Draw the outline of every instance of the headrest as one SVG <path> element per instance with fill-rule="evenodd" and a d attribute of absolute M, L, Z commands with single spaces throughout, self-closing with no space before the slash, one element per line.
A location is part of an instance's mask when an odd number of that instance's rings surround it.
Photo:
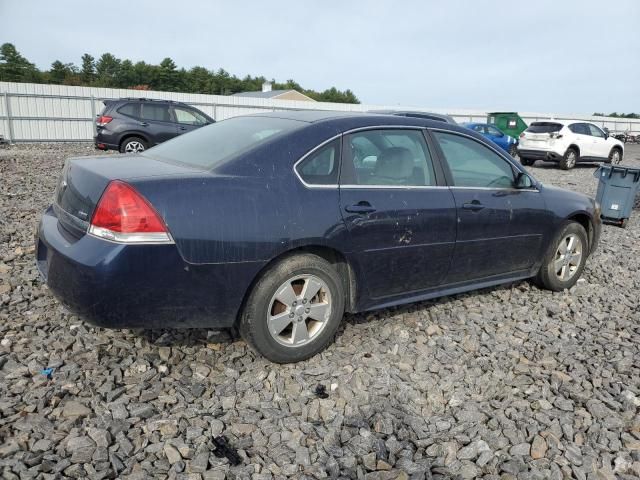
<path fill-rule="evenodd" d="M 375 175 L 381 177 L 396 179 L 405 179 L 411 177 L 413 173 L 414 162 L 410 150 L 403 147 L 390 147 L 382 152 L 378 157 L 375 168 Z"/>

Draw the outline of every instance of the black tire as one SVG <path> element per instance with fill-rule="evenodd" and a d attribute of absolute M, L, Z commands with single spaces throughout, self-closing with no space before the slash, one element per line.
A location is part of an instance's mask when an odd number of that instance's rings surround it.
<path fill-rule="evenodd" d="M 574 167 L 579 160 L 579 156 L 578 152 L 575 148 L 571 147 L 565 152 L 565 154 L 559 162 L 560 168 L 564 170 L 568 170 Z"/>
<path fill-rule="evenodd" d="M 533 166 L 536 160 L 533 159 L 520 157 L 520 163 L 524 166 Z"/>
<path fill-rule="evenodd" d="M 127 138 L 121 143 L 120 148 L 120 153 L 138 153 L 147 149 L 149 144 L 142 138 L 133 136 Z M 141 147 L 141 150 L 137 148 L 137 146 Z"/>
<path fill-rule="evenodd" d="M 628 218 L 626 218 L 621 221 L 620 226 L 621 228 L 626 229 L 628 225 Z"/>
<path fill-rule="evenodd" d="M 509 154 L 513 157 L 515 158 L 518 153 L 517 148 L 515 144 L 512 144 L 509 148 Z"/>
<path fill-rule="evenodd" d="M 252 348 L 271 361 L 278 363 L 288 363 L 302 361 L 315 355 L 324 349 L 333 338 L 343 317 L 345 305 L 345 294 L 342 281 L 337 271 L 329 262 L 314 254 L 304 253 L 288 257 L 269 268 L 256 283 L 247 300 L 239 321 L 239 332 Z M 330 312 L 325 324 L 317 333 L 315 338 L 309 338 L 308 343 L 298 346 L 287 346 L 279 342 L 269 330 L 268 318 L 274 305 L 272 301 L 281 287 L 291 279 L 306 275 L 311 275 L 323 281 L 330 294 Z M 294 317 L 290 324 L 292 331 L 296 322 Z M 304 320 L 306 330 L 307 320 L 314 321 L 310 318 Z M 292 333 L 292 339 L 296 334 Z"/>
<path fill-rule="evenodd" d="M 605 163 L 614 164 L 620 164 L 622 160 L 622 155 L 623 155 L 620 149 L 614 147 L 611 151 L 608 157 L 608 161 Z M 618 154 L 617 159 L 613 159 L 616 153 Z"/>
<path fill-rule="evenodd" d="M 554 238 L 544 258 L 540 269 L 534 281 L 543 288 L 554 291 L 561 291 L 565 289 L 570 289 L 578 280 L 582 274 L 589 251 L 588 236 L 583 226 L 574 221 L 568 221 L 562 227 Z M 557 261 L 562 261 L 558 257 L 560 244 L 571 235 L 579 239 L 581 243 L 581 257 L 577 265 L 575 270 L 568 279 L 564 280 L 559 277 L 558 272 L 562 272 L 562 270 L 555 271 Z M 564 268 L 571 268 L 568 265 Z"/>

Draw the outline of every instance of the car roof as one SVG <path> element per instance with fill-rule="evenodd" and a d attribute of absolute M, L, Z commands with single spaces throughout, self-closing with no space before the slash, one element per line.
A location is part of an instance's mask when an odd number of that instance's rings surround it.
<path fill-rule="evenodd" d="M 333 123 L 338 129 L 343 131 L 354 128 L 396 125 L 403 126 L 411 126 L 425 128 L 457 127 L 462 131 L 467 130 L 455 124 L 427 118 L 385 114 L 366 112 L 322 111 L 314 110 L 292 110 L 253 114 L 249 116 L 287 119 L 311 124 L 326 123 Z"/>

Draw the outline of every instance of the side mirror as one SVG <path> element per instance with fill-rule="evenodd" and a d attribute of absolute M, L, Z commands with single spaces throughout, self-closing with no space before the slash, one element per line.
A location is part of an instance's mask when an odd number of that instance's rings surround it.
<path fill-rule="evenodd" d="M 531 178 L 526 173 L 519 171 L 516 175 L 514 182 L 514 187 L 518 189 L 524 189 L 533 188 L 534 184 Z"/>

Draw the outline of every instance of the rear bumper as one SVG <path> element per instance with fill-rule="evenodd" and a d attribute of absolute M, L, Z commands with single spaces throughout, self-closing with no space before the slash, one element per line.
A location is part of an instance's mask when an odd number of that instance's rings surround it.
<path fill-rule="evenodd" d="M 53 209 L 49 208 L 43 214 L 36 238 L 36 260 L 39 271 L 54 295 L 68 308 L 94 325 L 109 328 L 187 328 L 201 327 L 218 328 L 233 326 L 246 291 L 263 264 L 255 262 L 231 264 L 195 265 L 184 262 L 175 245 L 121 245 L 85 235 L 78 239 L 67 233 L 59 223 Z"/>
<path fill-rule="evenodd" d="M 521 158 L 525 158 L 535 160 L 540 160 L 553 161 L 558 162 L 563 158 L 563 154 L 554 151 L 548 150 L 538 150 L 530 149 L 518 148 L 518 153 Z"/>
<path fill-rule="evenodd" d="M 104 130 L 100 130 L 94 137 L 94 144 L 97 149 L 102 150 L 119 150 L 119 141 L 115 136 Z"/>

